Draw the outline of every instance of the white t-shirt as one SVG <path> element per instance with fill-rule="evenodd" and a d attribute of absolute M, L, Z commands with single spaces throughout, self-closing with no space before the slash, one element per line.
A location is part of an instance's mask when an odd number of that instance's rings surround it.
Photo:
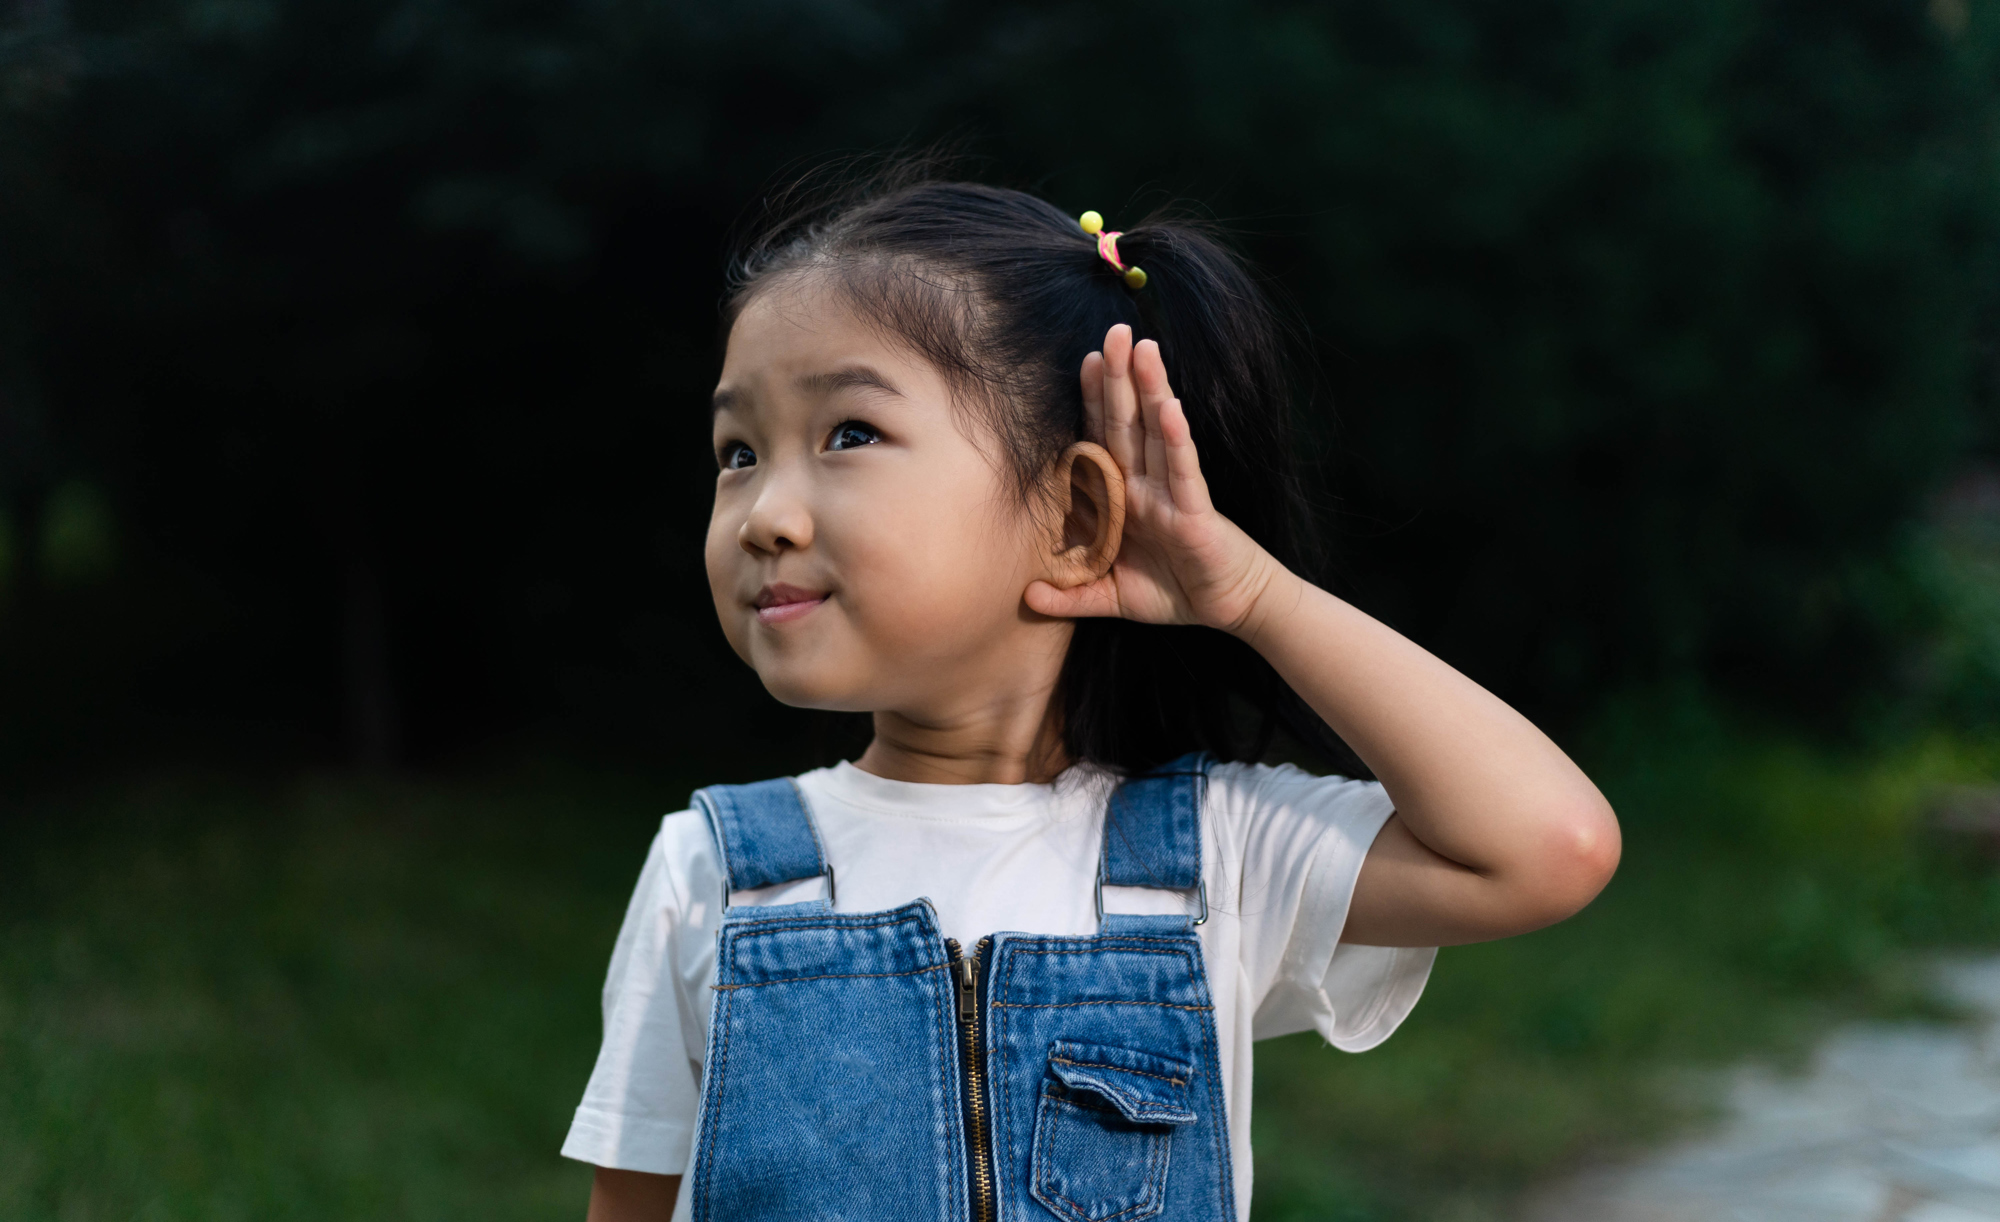
<path fill-rule="evenodd" d="M 1211 919 L 1198 929 L 1213 999 L 1239 1215 L 1248 1219 L 1252 1177 L 1250 1126 L 1253 1040 L 1313 1029 L 1342 1051 L 1363 1052 L 1387 1038 L 1415 1006 L 1436 951 L 1347 945 L 1338 942 L 1363 857 L 1393 809 L 1380 785 L 1260 765 L 1220 764 L 1212 768 L 1203 815 L 1203 867 Z M 996 931 L 1085 936 L 1097 930 L 1093 898 L 1110 777 L 1093 769 L 1075 767 L 1051 784 L 930 785 L 882 779 L 845 763 L 797 778 L 836 876 L 838 912 L 877 912 L 927 896 L 946 935 L 968 945 Z M 672 1174 L 686 1171 L 693 1137 L 710 1013 L 721 882 L 711 831 L 701 814 L 687 810 L 666 817 L 648 855 L 613 953 L 603 998 L 604 1038 L 598 1059 L 561 1153 L 599 1166 Z M 1106 886 L 1103 905 L 1108 912 L 1185 912 L 1194 901 L 1183 892 Z M 818 878 L 734 895 L 734 904 L 786 903 L 822 897 L 827 884 Z M 687 1218 L 690 1193 L 682 1192 L 675 1218 Z"/>

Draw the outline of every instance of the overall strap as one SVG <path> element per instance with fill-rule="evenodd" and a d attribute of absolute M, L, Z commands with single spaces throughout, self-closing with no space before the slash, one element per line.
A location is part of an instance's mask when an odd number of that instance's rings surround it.
<path fill-rule="evenodd" d="M 725 883 L 725 908 L 727 892 L 747 890 L 826 875 L 831 895 L 831 876 L 801 792 L 789 777 L 743 785 L 714 786 L 694 792 L 691 804 L 708 818 L 721 854 Z"/>
<path fill-rule="evenodd" d="M 1105 885 L 1205 891 L 1202 874 L 1201 814 L 1211 756 L 1194 752 L 1124 782 L 1114 790 L 1107 811 L 1097 910 L 1102 917 L 1101 887 Z M 1206 920 L 1206 898 L 1202 895 L 1202 921 Z"/>

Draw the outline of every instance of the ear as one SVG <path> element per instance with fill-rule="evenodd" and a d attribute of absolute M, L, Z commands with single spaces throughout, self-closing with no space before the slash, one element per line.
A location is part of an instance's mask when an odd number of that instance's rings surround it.
<path fill-rule="evenodd" d="M 1059 533 L 1043 579 L 1059 589 L 1070 589 L 1089 584 L 1108 573 L 1121 548 L 1125 511 L 1125 482 L 1122 470 L 1102 446 L 1082 440 L 1065 449 L 1050 474 L 1056 504 L 1061 510 Z"/>

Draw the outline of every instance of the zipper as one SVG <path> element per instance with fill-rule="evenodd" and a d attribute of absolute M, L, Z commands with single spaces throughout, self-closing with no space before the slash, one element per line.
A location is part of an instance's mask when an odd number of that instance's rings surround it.
<path fill-rule="evenodd" d="M 992 937 L 981 938 L 971 956 L 964 956 L 959 941 L 946 939 L 949 964 L 956 988 L 957 1014 L 959 1025 L 970 1160 L 973 1222 L 993 1222 L 996 1210 L 986 1075 L 981 1044 L 979 989 L 982 960 L 990 949 Z"/>

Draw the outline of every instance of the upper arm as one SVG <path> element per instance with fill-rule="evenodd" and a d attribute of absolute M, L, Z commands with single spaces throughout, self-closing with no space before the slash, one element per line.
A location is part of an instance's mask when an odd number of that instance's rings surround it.
<path fill-rule="evenodd" d="M 1569 917 L 1589 903 L 1609 881 L 1620 854 L 1617 823 L 1605 810 L 1578 811 L 1574 818 L 1550 820 L 1545 842 L 1505 868 L 1481 871 L 1445 857 L 1419 840 L 1400 817 L 1392 815 L 1365 856 L 1341 940 L 1355 944 L 1393 946 L 1444 946 L 1489 940 L 1526 933 Z"/>

